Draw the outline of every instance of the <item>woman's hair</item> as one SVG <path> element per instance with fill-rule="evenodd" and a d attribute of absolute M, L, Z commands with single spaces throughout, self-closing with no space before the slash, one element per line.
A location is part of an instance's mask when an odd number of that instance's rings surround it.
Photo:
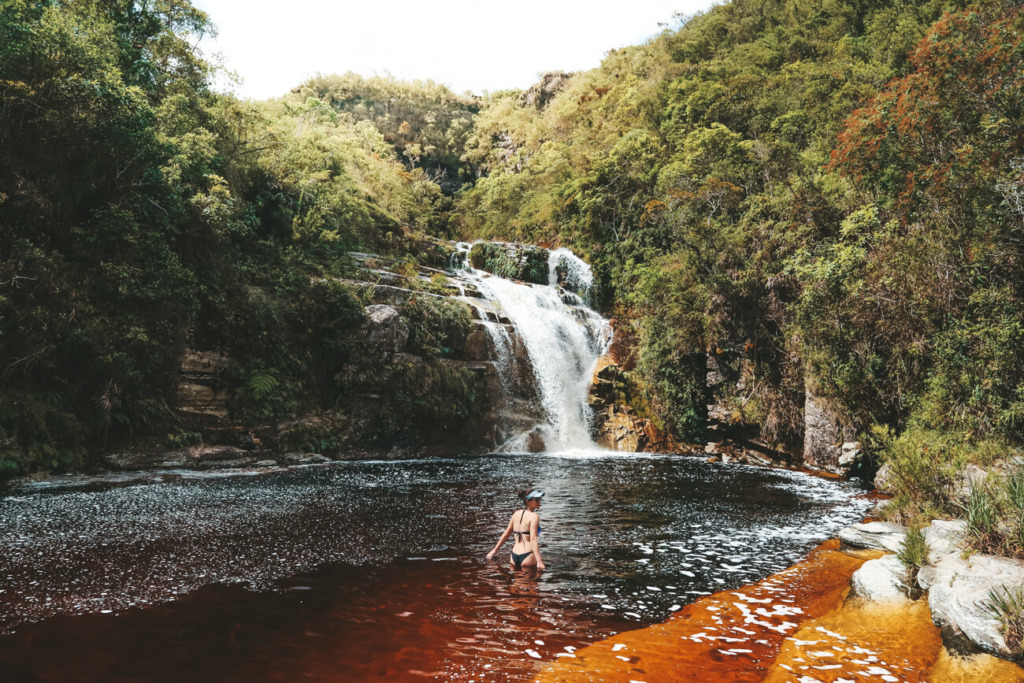
<path fill-rule="evenodd" d="M 517 495 L 518 495 L 519 499 L 525 503 L 527 495 L 534 491 L 536 489 L 533 487 L 528 487 L 528 488 L 518 491 Z"/>

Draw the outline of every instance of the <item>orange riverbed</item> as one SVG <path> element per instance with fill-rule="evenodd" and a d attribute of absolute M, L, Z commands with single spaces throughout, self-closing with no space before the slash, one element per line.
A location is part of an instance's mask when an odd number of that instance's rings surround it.
<path fill-rule="evenodd" d="M 835 539 L 818 546 L 803 562 L 764 580 L 735 591 L 713 594 L 687 606 L 665 623 L 618 635 L 574 652 L 543 670 L 536 679 L 540 683 L 595 682 L 599 681 L 660 683 L 680 681 L 723 682 L 797 682 L 856 681 L 1011 682 L 1024 681 L 1024 669 L 987 655 L 961 659 L 948 656 L 924 600 L 890 605 L 866 605 L 854 600 L 846 602 L 851 574 L 869 559 L 882 555 L 873 551 L 853 553 L 841 552 Z"/>

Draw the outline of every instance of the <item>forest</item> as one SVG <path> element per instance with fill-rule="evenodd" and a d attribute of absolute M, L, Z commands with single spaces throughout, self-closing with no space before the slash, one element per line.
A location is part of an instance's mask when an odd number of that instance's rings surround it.
<path fill-rule="evenodd" d="M 436 258 L 431 238 L 488 239 L 570 247 L 593 264 L 600 288 L 594 304 L 615 319 L 626 370 L 654 420 L 683 443 L 704 439 L 706 356 L 711 353 L 745 372 L 744 392 L 725 398 L 735 422 L 756 426 L 764 440 L 791 449 L 802 443 L 804 394 L 811 390 L 862 443 L 876 465 L 889 464 L 898 489 L 894 513 L 904 520 L 960 514 L 952 488 L 962 467 L 1019 457 L 1024 440 L 1024 92 L 1023 14 L 1017 2 L 735 0 L 681 21 L 643 44 L 609 51 L 599 68 L 544 80 L 529 91 L 458 95 L 442 84 L 346 74 L 318 76 L 275 99 L 255 103 L 213 90 L 214 69 L 194 47 L 211 20 L 185 0 L 2 0 L 0 15 L 0 473 L 82 468 L 95 453 L 128 440 L 179 431 L 169 406 L 178 359 L 186 347 L 220 349 L 234 357 L 232 413 L 239 421 L 284 420 L 332 405 L 345 389 L 341 372 L 363 312 L 357 296 L 335 280 L 352 268 L 349 251 L 370 251 L 421 264 Z M 1003 488 L 978 494 L 979 536 L 1010 553 L 1024 553 L 1024 526 L 996 523 L 1024 509 L 1024 477 L 1011 477 Z M 418 420 L 473 411 L 463 386 L 438 402 L 408 398 Z M 421 310 L 425 340 L 461 323 L 448 310 Z"/>

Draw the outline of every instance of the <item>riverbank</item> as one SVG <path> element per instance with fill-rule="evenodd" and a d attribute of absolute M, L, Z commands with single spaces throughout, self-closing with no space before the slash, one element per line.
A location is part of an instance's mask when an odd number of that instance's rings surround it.
<path fill-rule="evenodd" d="M 699 599 L 662 624 L 624 633 L 584 648 L 547 667 L 537 678 L 538 683 L 566 683 L 578 681 L 684 681 L 721 682 L 768 681 L 836 682 L 854 680 L 954 683 L 973 681 L 1024 682 L 1024 668 L 986 653 L 951 652 L 944 643 L 942 631 L 934 622 L 927 597 L 914 600 L 858 594 L 850 588 L 864 568 L 892 556 L 878 548 L 853 548 L 835 538 L 818 546 L 805 560 L 764 580 L 734 591 L 725 591 Z"/>

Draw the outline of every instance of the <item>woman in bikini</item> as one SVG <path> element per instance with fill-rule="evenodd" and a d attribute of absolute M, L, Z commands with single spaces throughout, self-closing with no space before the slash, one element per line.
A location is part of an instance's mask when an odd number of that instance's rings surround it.
<path fill-rule="evenodd" d="M 510 559 L 510 566 L 514 569 L 519 569 L 536 566 L 540 570 L 545 570 L 545 565 L 540 553 L 538 538 L 540 531 L 540 517 L 537 511 L 540 507 L 544 493 L 536 489 L 529 489 L 519 493 L 524 505 L 524 509 L 514 512 L 507 527 L 492 550 L 487 555 L 487 559 L 492 559 L 511 534 L 516 536 Z"/>

